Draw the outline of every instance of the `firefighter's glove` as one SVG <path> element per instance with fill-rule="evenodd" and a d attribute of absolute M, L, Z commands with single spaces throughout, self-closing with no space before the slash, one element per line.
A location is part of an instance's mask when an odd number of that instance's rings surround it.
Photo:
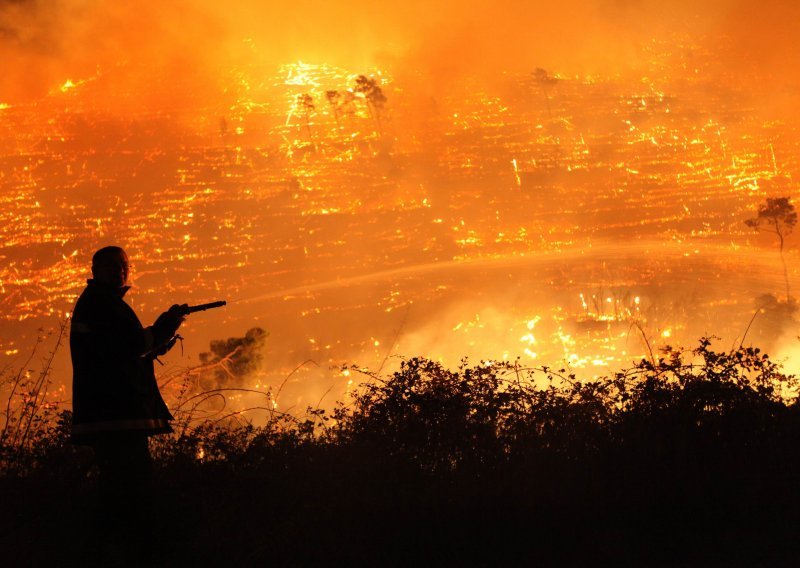
<path fill-rule="evenodd" d="M 174 335 L 162 346 L 153 351 L 153 356 L 158 357 L 164 355 L 171 350 L 178 340 L 184 339 L 179 335 Z"/>
<path fill-rule="evenodd" d="M 167 344 L 174 335 L 185 319 L 183 310 L 188 306 L 184 305 L 173 305 L 169 310 L 163 313 L 158 317 L 153 326 L 154 340 L 155 345 L 160 346 Z"/>

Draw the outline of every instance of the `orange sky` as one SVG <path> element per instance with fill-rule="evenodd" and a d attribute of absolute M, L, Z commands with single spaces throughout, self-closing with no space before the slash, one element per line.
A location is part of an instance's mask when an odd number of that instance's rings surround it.
<path fill-rule="evenodd" d="M 487 0 L 377 2 L 350 0 L 327 3 L 305 0 L 277 3 L 196 0 L 113 2 L 96 0 L 0 0 L 0 59 L 5 67 L 0 75 L 0 102 L 16 102 L 38 98 L 69 78 L 83 78 L 125 64 L 169 71 L 179 82 L 201 81 L 217 72 L 220 65 L 246 57 L 250 61 L 269 63 L 303 60 L 328 62 L 353 68 L 390 64 L 398 75 L 410 71 L 438 84 L 467 73 L 543 67 L 569 73 L 615 73 L 641 64 L 640 42 L 651 37 L 666 37 L 673 31 L 687 30 L 699 37 L 730 36 L 739 51 L 730 66 L 733 71 L 763 70 L 768 74 L 791 73 L 794 82 L 799 40 L 792 27 L 800 20 L 800 6 L 775 0 L 713 0 L 700 3 L 687 1 L 613 0 L 538 2 Z"/>

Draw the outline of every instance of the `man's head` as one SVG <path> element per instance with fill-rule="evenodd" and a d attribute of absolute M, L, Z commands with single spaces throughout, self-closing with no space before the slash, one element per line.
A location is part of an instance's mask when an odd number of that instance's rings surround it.
<path fill-rule="evenodd" d="M 108 246 L 98 250 L 93 256 L 92 261 L 92 273 L 95 281 L 99 283 L 115 287 L 121 287 L 125 285 L 128 279 L 129 271 L 129 263 L 127 255 L 122 248 L 115 246 Z"/>

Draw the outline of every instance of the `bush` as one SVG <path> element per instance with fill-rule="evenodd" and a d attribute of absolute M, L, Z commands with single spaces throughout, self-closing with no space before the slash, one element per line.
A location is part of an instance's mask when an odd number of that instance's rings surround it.
<path fill-rule="evenodd" d="M 584 383 L 564 370 L 522 368 L 516 363 L 463 363 L 453 371 L 425 358 L 407 359 L 388 377 L 370 375 L 354 396 L 329 414 L 316 408 L 300 418 L 274 412 L 264 426 L 226 422 L 188 423 L 173 436 L 152 439 L 164 513 L 158 520 L 171 536 L 161 544 L 165 562 L 311 562 L 326 561 L 463 563 L 529 560 L 534 547 L 537 559 L 564 562 L 619 560 L 657 562 L 782 562 L 796 558 L 793 532 L 800 503 L 796 480 L 800 465 L 796 441 L 800 424 L 795 394 L 798 384 L 757 348 L 744 347 L 720 353 L 704 338 L 693 351 L 671 349 L 613 375 Z M 65 447 L 65 413 L 57 424 L 15 457 L 26 460 L 25 472 L 45 476 L 80 470 L 72 489 L 78 492 L 87 461 Z M 223 553 L 214 543 L 227 542 Z"/>

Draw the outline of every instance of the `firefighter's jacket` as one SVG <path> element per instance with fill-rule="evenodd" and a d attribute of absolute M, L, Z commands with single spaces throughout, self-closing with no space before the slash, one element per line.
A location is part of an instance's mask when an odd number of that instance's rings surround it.
<path fill-rule="evenodd" d="M 88 285 L 77 301 L 72 317 L 70 333 L 70 345 L 73 370 L 73 440 L 78 443 L 91 442 L 101 436 L 124 432 L 148 435 L 172 431 L 168 421 L 173 418 L 162 398 L 155 378 L 152 349 L 169 338 L 160 338 L 152 327 L 144 328 L 133 310 L 122 298 L 129 288 L 112 288 L 89 279 Z"/>

